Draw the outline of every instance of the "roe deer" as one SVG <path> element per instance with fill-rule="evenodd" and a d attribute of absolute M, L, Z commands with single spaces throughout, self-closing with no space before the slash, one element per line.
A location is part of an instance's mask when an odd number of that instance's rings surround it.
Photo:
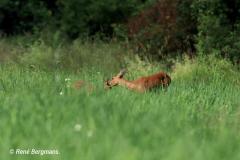
<path fill-rule="evenodd" d="M 171 83 L 171 79 L 170 76 L 163 72 L 156 73 L 156 74 L 145 77 L 142 77 L 138 79 L 131 81 L 130 81 L 123 79 L 123 77 L 126 72 L 126 70 L 121 70 L 117 75 L 110 80 L 105 81 L 105 88 L 111 89 L 113 86 L 117 86 L 118 85 L 123 86 L 131 90 L 133 90 L 139 92 L 144 92 L 148 91 L 152 89 L 161 87 L 166 89 L 170 84 Z"/>
<path fill-rule="evenodd" d="M 72 85 L 72 88 L 80 90 L 80 89 L 84 89 L 88 92 L 86 93 L 92 93 L 93 92 L 95 88 L 94 85 L 88 82 L 86 82 L 82 80 L 77 80 L 79 81 L 75 81 Z"/>

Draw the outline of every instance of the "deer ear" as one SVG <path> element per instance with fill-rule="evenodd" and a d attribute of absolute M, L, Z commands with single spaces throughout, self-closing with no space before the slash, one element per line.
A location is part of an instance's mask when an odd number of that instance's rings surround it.
<path fill-rule="evenodd" d="M 117 77 L 122 78 L 123 78 L 123 77 L 127 71 L 126 69 L 122 69 L 118 74 Z"/>

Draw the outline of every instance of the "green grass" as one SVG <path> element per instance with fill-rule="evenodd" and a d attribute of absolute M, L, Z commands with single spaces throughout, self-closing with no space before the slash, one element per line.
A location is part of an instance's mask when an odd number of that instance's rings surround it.
<path fill-rule="evenodd" d="M 240 159 L 240 74 L 227 62 L 213 58 L 207 61 L 201 60 L 189 61 L 178 63 L 171 73 L 172 83 L 167 92 L 160 91 L 142 94 L 129 91 L 123 88 L 117 87 L 108 92 L 103 89 L 102 77 L 104 76 L 102 72 L 86 71 L 75 73 L 60 71 L 43 71 L 38 69 L 23 67 L 19 67 L 15 65 L 0 65 L 0 72 L 0 155 L 0 159 L 50 159 L 119 160 L 157 160 L 161 159 L 168 160 L 205 160 L 234 160 Z M 61 153 L 58 155 L 12 155 L 8 153 L 10 148 L 17 149 L 56 149 Z M 141 75 L 149 74 L 162 67 L 137 63 L 135 70 L 130 70 L 127 76 L 131 78 Z M 74 90 L 67 85 L 79 79 L 85 80 L 95 85 L 95 90 L 90 94 L 85 90 Z M 130 69 L 134 69 L 133 65 L 129 64 Z M 66 83 L 65 78 L 72 79 Z"/>

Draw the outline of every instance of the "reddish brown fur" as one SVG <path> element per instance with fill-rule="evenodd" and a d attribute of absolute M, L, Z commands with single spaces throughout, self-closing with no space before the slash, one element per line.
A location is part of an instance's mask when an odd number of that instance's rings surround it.
<path fill-rule="evenodd" d="M 160 72 L 158 73 L 147 77 L 143 77 L 133 81 L 131 82 L 134 83 L 138 85 L 143 85 L 144 90 L 147 90 L 158 87 L 168 87 L 171 82 L 171 78 L 165 73 L 164 72 Z"/>
<path fill-rule="evenodd" d="M 82 88 L 84 84 L 84 81 L 83 80 L 79 80 L 75 82 L 74 82 L 72 86 L 73 88 L 78 89 Z"/>
<path fill-rule="evenodd" d="M 75 82 L 72 84 L 72 87 L 75 89 L 87 89 L 85 90 L 89 93 L 92 93 L 95 87 L 91 84 L 90 83 L 86 83 L 86 82 L 82 80 L 79 80 Z"/>
<path fill-rule="evenodd" d="M 171 83 L 171 79 L 170 76 L 163 72 L 159 72 L 159 73 L 149 76 L 145 77 L 142 77 L 138 79 L 131 81 L 126 80 L 122 78 L 123 76 L 123 74 L 120 78 L 119 74 L 115 77 L 111 78 L 113 79 L 106 82 L 106 86 L 108 86 L 108 88 L 112 88 L 114 86 L 119 85 L 124 86 L 131 90 L 134 90 L 140 92 L 145 92 L 152 89 L 162 87 L 166 89 L 170 84 Z"/>

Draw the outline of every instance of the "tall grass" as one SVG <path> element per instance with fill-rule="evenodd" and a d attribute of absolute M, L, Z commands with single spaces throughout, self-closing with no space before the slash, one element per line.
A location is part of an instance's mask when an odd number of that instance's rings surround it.
<path fill-rule="evenodd" d="M 58 38 L 49 38 L 53 40 L 39 39 L 35 39 L 30 36 L 29 40 L 24 37 L 19 37 L 15 39 L 10 38 L 0 39 L 0 58 L 2 63 L 13 62 L 25 67 L 27 66 L 33 68 L 45 70 L 61 70 L 74 71 L 89 70 L 91 69 L 95 71 L 97 70 L 102 72 L 109 71 L 116 71 L 120 68 L 125 66 L 125 57 L 132 55 L 132 51 L 127 49 L 120 44 L 115 42 L 106 43 L 100 40 L 93 40 L 89 39 L 83 40 L 78 39 L 71 43 L 65 41 Z"/>
<path fill-rule="evenodd" d="M 78 159 L 91 160 L 95 159 L 128 160 L 150 159 L 181 160 L 191 159 L 198 160 L 206 159 L 210 160 L 231 159 L 240 159 L 239 115 L 240 111 L 240 74 L 229 62 L 212 57 L 199 58 L 177 62 L 173 69 L 168 71 L 172 78 L 172 83 L 166 92 L 160 91 L 141 94 L 130 91 L 120 87 L 116 87 L 109 91 L 103 90 L 103 83 L 104 71 L 99 71 L 100 68 L 114 74 L 121 63 L 112 54 L 117 50 L 125 51 L 117 45 L 109 46 L 109 44 L 80 44 L 76 42 L 68 49 L 64 50 L 47 48 L 44 44 L 28 48 L 21 58 L 26 60 L 24 65 L 14 64 L 0 64 L 0 129 L 0 159 Z M 81 66 L 85 68 L 78 72 L 72 72 L 60 69 L 48 70 L 41 68 L 47 61 L 43 60 L 40 65 L 38 54 L 51 57 L 51 53 L 62 53 L 72 55 L 66 51 L 74 53 L 74 49 L 79 52 L 77 56 L 86 58 Z M 123 62 L 129 71 L 126 78 L 131 79 L 152 73 L 163 69 L 163 65 L 148 63 L 137 58 L 129 59 L 123 58 Z M 8 150 L 13 148 L 28 149 L 58 149 L 60 155 L 11 155 Z M 89 93 L 86 89 L 75 90 L 68 86 L 78 79 L 87 81 L 95 86 L 94 92 Z M 100 53 L 89 58 L 88 56 L 91 52 Z M 104 53 L 108 55 L 105 60 L 101 60 Z M 34 68 L 28 65 L 40 66 Z M 85 65 L 88 60 L 92 61 Z"/>

